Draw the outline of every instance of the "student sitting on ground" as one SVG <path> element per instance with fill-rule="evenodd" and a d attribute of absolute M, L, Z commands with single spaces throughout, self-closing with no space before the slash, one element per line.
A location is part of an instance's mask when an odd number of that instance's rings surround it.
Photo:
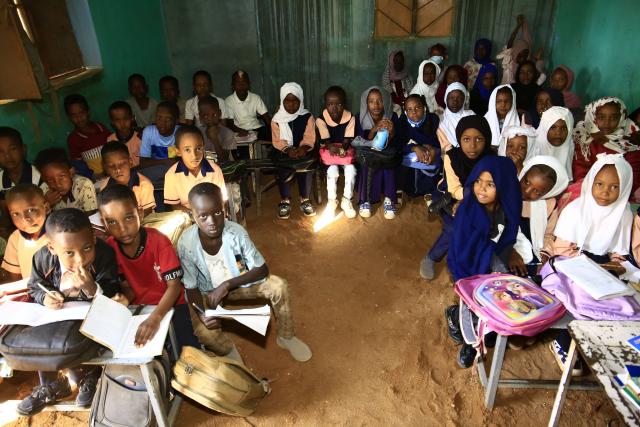
<path fill-rule="evenodd" d="M 344 89 L 338 86 L 332 86 L 325 92 L 324 97 L 325 108 L 322 112 L 321 116 L 316 119 L 316 127 L 318 131 L 321 145 L 320 156 L 323 163 L 328 166 L 327 171 L 327 189 L 328 201 L 327 208 L 333 216 L 338 206 L 337 191 L 337 182 L 339 177 L 341 164 L 344 173 L 344 188 L 340 206 L 348 218 L 353 218 L 357 215 L 352 203 L 353 191 L 355 186 L 356 168 L 352 163 L 354 158 L 354 151 L 350 144 L 355 135 L 355 118 L 349 111 L 345 110 L 346 96 Z"/>
<path fill-rule="evenodd" d="M 69 154 L 72 161 L 81 163 L 84 162 L 89 169 L 96 175 L 100 176 L 102 173 L 102 165 L 100 157 L 100 149 L 105 143 L 111 132 L 101 123 L 91 121 L 89 107 L 87 101 L 84 96 L 77 94 L 72 94 L 64 97 L 64 108 L 68 118 L 74 126 L 74 129 L 67 138 L 67 142 L 69 150 Z"/>
<path fill-rule="evenodd" d="M 312 114 L 304 108 L 304 97 L 302 88 L 298 83 L 290 82 L 284 84 L 280 90 L 280 105 L 271 123 L 272 139 L 273 148 L 278 151 L 274 154 L 278 161 L 296 160 L 305 158 L 314 150 L 316 141 L 315 122 Z M 309 198 L 313 176 L 310 172 L 296 173 L 294 169 L 283 166 L 277 166 L 277 182 L 281 198 L 278 208 L 278 219 L 288 219 L 291 211 L 291 190 L 287 181 L 292 174 L 296 174 L 297 178 L 300 198 L 300 208 L 305 216 L 316 216 L 316 211 Z"/>
<path fill-rule="evenodd" d="M 4 199 L 6 191 L 17 184 L 24 184 L 29 183 L 37 185 L 40 183 L 40 174 L 36 167 L 26 161 L 26 154 L 27 148 L 19 131 L 10 127 L 0 126 L 0 199 Z"/>
<path fill-rule="evenodd" d="M 10 218 L 17 229 L 9 237 L 0 269 L 0 283 L 12 282 L 30 277 L 32 265 L 32 260 L 34 253 L 48 242 L 45 231 L 45 221 L 51 209 L 45 198 L 44 194 L 40 188 L 33 184 L 27 184 L 18 184 L 7 191 L 5 201 Z"/>
<path fill-rule="evenodd" d="M 175 139 L 175 135 L 180 126 L 176 124 L 179 113 L 178 108 L 174 103 L 166 102 L 161 102 L 157 107 L 155 124 L 146 127 L 143 132 L 142 137 L 142 142 L 140 150 L 140 168 L 146 168 L 158 165 L 169 165 L 175 163 L 176 159 Z"/>
<path fill-rule="evenodd" d="M 536 131 L 536 141 L 531 151 L 531 155 L 549 155 L 554 157 L 560 161 L 565 167 L 569 179 L 573 181 L 572 167 L 572 163 L 574 156 L 574 146 L 572 143 L 571 137 L 573 126 L 573 116 L 567 108 L 554 106 L 544 111 L 541 117 L 540 123 Z"/>
<path fill-rule="evenodd" d="M 136 345 L 144 345 L 154 337 L 166 313 L 172 308 L 174 309 L 172 321 L 179 345 L 178 353 L 180 353 L 182 345 L 199 346 L 193 334 L 189 312 L 184 298 L 181 280 L 183 273 L 179 260 L 170 240 L 156 229 L 141 227 L 141 213 L 136 196 L 130 188 L 116 183 L 108 187 L 98 195 L 99 210 L 107 232 L 110 236 L 106 242 L 115 251 L 119 272 L 123 277 L 121 281 L 122 294 L 133 304 L 155 305 L 156 307 L 146 320 L 138 328 L 135 338 Z"/>
<path fill-rule="evenodd" d="M 131 96 L 127 101 L 131 107 L 137 126 L 143 128 L 153 123 L 155 116 L 158 103 L 155 99 L 148 97 L 148 86 L 144 77 L 140 74 L 133 74 L 128 77 L 128 90 Z"/>
<path fill-rule="evenodd" d="M 120 293 L 115 254 L 111 247 L 101 240 L 96 238 L 87 215 L 78 209 L 66 208 L 52 212 L 46 222 L 46 230 L 49 240 L 47 247 L 43 247 L 34 255 L 32 271 L 28 283 L 29 293 L 35 302 L 51 309 L 60 309 L 65 301 L 90 301 L 99 293 L 128 305 L 127 301 Z M 19 414 L 27 416 L 33 415 L 45 406 L 63 399 L 72 393 L 68 378 L 58 372 L 40 372 L 40 385 L 34 388 L 33 392 L 18 404 L 17 409 Z M 78 386 L 79 391 L 76 400 L 77 406 L 89 406 L 92 402 L 95 392 L 99 374 L 99 368 L 79 366 L 68 370 L 71 378 Z M 47 293 L 40 286 L 47 288 Z"/>
<path fill-rule="evenodd" d="M 186 100 L 180 97 L 180 92 L 178 79 L 170 74 L 159 79 L 159 89 L 161 100 L 174 103 L 178 106 L 180 114 L 179 115 L 178 123 L 185 124 Z"/>
<path fill-rule="evenodd" d="M 233 342 L 221 331 L 220 319 L 213 317 L 207 317 L 194 311 L 191 304 L 195 304 L 199 309 L 214 309 L 224 301 L 268 299 L 275 314 L 278 346 L 288 350 L 295 360 L 303 362 L 309 360 L 312 354 L 308 346 L 295 336 L 290 303 L 289 287 L 284 279 L 270 274 L 264 259 L 251 240 L 245 229 L 241 226 L 224 218 L 224 205 L 221 188 L 211 183 L 199 183 L 189 193 L 192 215 L 196 223 L 183 233 L 178 244 L 178 253 L 184 270 L 183 283 L 187 291 L 187 298 L 191 309 L 195 334 L 203 345 L 220 356 L 225 356 L 242 360 Z"/>
<path fill-rule="evenodd" d="M 230 160 L 230 153 L 237 148 L 235 144 L 233 131 L 222 125 L 221 112 L 217 98 L 210 96 L 204 96 L 198 103 L 200 124 L 198 127 L 202 133 L 204 138 L 204 146 L 205 152 L 211 152 L 218 163 L 223 163 Z"/>
<path fill-rule="evenodd" d="M 490 127 L 492 135 L 490 145 L 498 147 L 503 129 L 509 126 L 520 126 L 520 120 L 516 108 L 516 95 L 514 90 L 508 85 L 501 85 L 496 87 L 490 95 L 487 112 L 484 116 Z"/>
<path fill-rule="evenodd" d="M 34 162 L 41 174 L 43 182 L 41 187 L 45 195 L 47 201 L 53 210 L 58 210 L 64 208 L 75 208 L 83 211 L 90 215 L 97 210 L 96 192 L 93 184 L 91 180 L 75 173 L 75 169 L 71 165 L 63 149 L 61 148 L 49 148 L 39 152 Z"/>
<path fill-rule="evenodd" d="M 425 97 L 428 111 L 432 113 L 436 113 L 436 111 L 439 107 L 435 99 L 435 95 L 439 84 L 438 80 L 441 70 L 438 64 L 431 60 L 425 60 L 420 64 L 416 83 L 411 92 L 411 94 L 417 94 Z"/>
<path fill-rule="evenodd" d="M 456 127 L 461 118 L 476 114 L 467 108 L 468 104 L 468 93 L 466 87 L 457 81 L 447 86 L 445 94 L 445 103 L 446 107 L 442 115 L 442 119 L 437 127 L 437 137 L 443 152 L 447 151 L 452 147 L 457 145 L 456 134 Z"/>
<path fill-rule="evenodd" d="M 508 157 L 513 161 L 519 174 L 523 170 L 524 162 L 530 158 L 536 141 L 536 129 L 526 126 L 508 126 L 503 129 L 498 148 L 498 155 Z"/>
<path fill-rule="evenodd" d="M 226 108 L 229 116 L 229 125 L 230 129 L 237 133 L 239 137 L 246 137 L 249 131 L 255 131 L 259 140 L 270 140 L 271 136 L 271 117 L 261 97 L 250 91 L 250 82 L 248 74 L 242 70 L 237 70 L 232 76 L 232 88 L 234 92 L 225 99 Z"/>
<path fill-rule="evenodd" d="M 130 157 L 127 146 L 120 142 L 113 141 L 106 144 L 102 149 L 102 156 L 104 171 L 109 176 L 100 182 L 100 193 L 106 189 L 117 184 L 125 185 L 130 188 L 136 196 L 137 204 L 141 211 L 141 216 L 145 216 L 153 212 L 156 205 L 154 197 L 154 187 L 150 180 L 141 174 L 132 169 Z"/>
<path fill-rule="evenodd" d="M 227 198 L 227 192 L 222 171 L 216 163 L 204 158 L 204 140 L 202 134 L 197 127 L 187 125 L 180 128 L 176 133 L 176 150 L 180 159 L 166 172 L 164 183 L 164 203 L 171 206 L 175 211 L 180 209 L 186 212 L 190 212 L 188 193 L 197 184 L 203 182 L 209 182 L 221 187 L 225 202 Z"/>
<path fill-rule="evenodd" d="M 141 135 L 134 127 L 133 113 L 129 104 L 123 101 L 116 101 L 109 106 L 109 114 L 112 126 L 116 130 L 107 138 L 107 142 L 116 141 L 126 144 L 129 152 L 132 167 L 139 167 L 140 159 L 140 151 L 142 142 Z"/>
<path fill-rule="evenodd" d="M 194 73 L 193 78 L 193 91 L 195 95 L 193 97 L 186 101 L 185 112 L 185 120 L 186 124 L 194 125 L 200 125 L 198 103 L 199 99 L 209 96 L 215 97 L 218 101 L 222 113 L 221 118 L 224 124 L 229 116 L 227 112 L 225 103 L 223 99 L 216 96 L 212 93 L 212 81 L 211 76 L 207 71 L 199 70 Z"/>

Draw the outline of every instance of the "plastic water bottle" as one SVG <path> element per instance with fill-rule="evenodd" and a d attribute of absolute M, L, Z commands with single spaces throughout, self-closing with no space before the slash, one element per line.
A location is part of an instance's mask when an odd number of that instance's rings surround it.
<path fill-rule="evenodd" d="M 373 143 L 371 148 L 374 150 L 380 151 L 384 149 L 386 147 L 388 140 L 388 130 L 385 128 L 379 129 L 374 138 Z"/>

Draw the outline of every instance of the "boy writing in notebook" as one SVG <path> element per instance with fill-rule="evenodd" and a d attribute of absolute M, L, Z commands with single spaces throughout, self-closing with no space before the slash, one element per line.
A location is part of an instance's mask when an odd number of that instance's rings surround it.
<path fill-rule="evenodd" d="M 203 345 L 220 356 L 225 356 L 242 360 L 233 342 L 222 332 L 219 319 L 205 316 L 203 310 L 207 308 L 214 309 L 224 301 L 268 299 L 275 313 L 277 332 L 277 343 L 280 347 L 288 350 L 295 360 L 303 362 L 309 360 L 312 354 L 308 346 L 295 336 L 290 304 L 290 296 L 287 282 L 282 278 L 271 275 L 263 257 L 256 248 L 243 227 L 224 218 L 224 205 L 221 189 L 212 183 L 200 183 L 192 188 L 189 193 L 192 215 L 196 223 L 183 232 L 178 244 L 178 252 L 184 271 L 183 282 L 192 311 L 194 332 Z"/>
<path fill-rule="evenodd" d="M 179 260 L 169 239 L 158 230 L 151 228 L 141 227 L 141 211 L 135 194 L 130 187 L 116 183 L 109 186 L 99 193 L 98 198 L 99 209 L 106 231 L 110 236 L 106 242 L 115 252 L 119 271 L 123 277 L 121 281 L 123 294 L 134 304 L 156 305 L 155 309 L 139 327 L 135 337 L 135 345 L 144 345 L 154 337 L 159 328 L 161 321 L 170 309 L 174 308 L 172 323 L 180 346 L 185 345 L 200 347 L 193 334 L 189 312 L 185 302 L 181 282 L 183 272 Z M 177 348 L 179 354 L 182 348 Z"/>
<path fill-rule="evenodd" d="M 34 256 L 32 269 L 28 284 L 29 294 L 35 302 L 51 309 L 61 309 L 65 301 L 90 301 L 99 293 L 128 305 L 128 301 L 120 294 L 120 284 L 118 280 L 116 259 L 113 249 L 101 240 L 96 239 L 90 222 L 86 214 L 80 210 L 72 208 L 64 208 L 51 213 L 46 222 L 46 230 L 49 240 L 46 247 L 41 248 Z M 40 385 L 34 388 L 33 392 L 18 404 L 17 411 L 22 415 L 30 416 L 51 404 L 70 395 L 71 389 L 67 377 L 57 372 L 40 372 Z M 78 366 L 69 370 L 70 375 L 78 385 L 77 406 L 88 406 L 92 402 L 98 378 L 98 368 Z"/>

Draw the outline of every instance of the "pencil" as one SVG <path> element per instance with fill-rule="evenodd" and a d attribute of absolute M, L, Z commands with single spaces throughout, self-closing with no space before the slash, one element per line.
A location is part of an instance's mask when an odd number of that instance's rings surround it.
<path fill-rule="evenodd" d="M 52 298 L 59 300 L 59 296 L 49 290 L 40 283 L 37 283 L 38 286 Z"/>

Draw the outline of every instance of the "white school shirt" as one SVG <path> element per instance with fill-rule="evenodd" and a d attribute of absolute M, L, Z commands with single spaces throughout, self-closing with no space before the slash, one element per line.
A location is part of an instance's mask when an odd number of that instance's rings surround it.
<path fill-rule="evenodd" d="M 206 266 L 209 271 L 212 285 L 215 290 L 219 286 L 224 282 L 231 279 L 233 277 L 225 259 L 223 247 L 221 247 L 217 254 L 213 255 L 208 254 L 206 251 L 203 251 L 204 259 Z"/>
<path fill-rule="evenodd" d="M 229 118 L 234 120 L 234 124 L 238 127 L 247 130 L 254 130 L 259 128 L 264 125 L 259 121 L 257 116 L 261 116 L 267 112 L 267 109 L 263 101 L 259 95 L 249 92 L 245 101 L 240 101 L 235 92 L 228 96 L 225 101 Z"/>
<path fill-rule="evenodd" d="M 198 97 L 196 94 L 195 96 L 187 100 L 185 106 L 185 110 L 184 114 L 185 120 L 193 120 L 195 125 L 199 126 L 201 125 L 199 117 L 198 101 Z M 225 119 L 229 117 L 224 99 L 216 96 L 212 93 L 209 94 L 218 100 L 220 111 L 221 109 L 221 119 Z"/>

